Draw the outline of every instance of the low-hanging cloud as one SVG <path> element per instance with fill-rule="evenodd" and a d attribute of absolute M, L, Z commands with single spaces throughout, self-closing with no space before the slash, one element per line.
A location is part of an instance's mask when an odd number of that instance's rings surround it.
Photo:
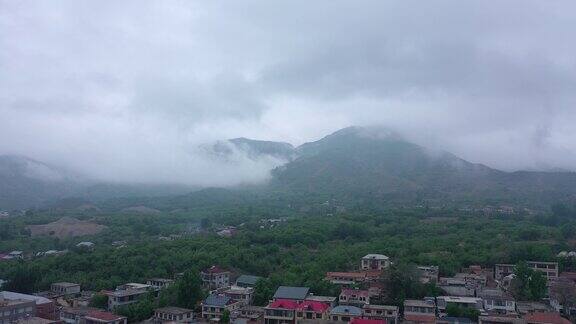
<path fill-rule="evenodd" d="M 253 160 L 236 151 L 232 161 L 220 161 L 198 147 L 223 139 L 237 137 L 278 140 L 301 144 L 346 126 L 382 124 L 401 131 L 407 137 L 424 145 L 448 150 L 469 160 L 508 170 L 561 168 L 576 170 L 576 59 L 574 4 L 571 0 L 550 2 L 515 0 L 497 2 L 442 0 L 432 2 L 408 1 L 197 1 L 25 1 L 0 0 L 0 154 L 20 154 L 70 168 L 102 180 L 181 183 L 197 185 L 228 185 L 263 181 L 280 161 L 267 158 Z"/>

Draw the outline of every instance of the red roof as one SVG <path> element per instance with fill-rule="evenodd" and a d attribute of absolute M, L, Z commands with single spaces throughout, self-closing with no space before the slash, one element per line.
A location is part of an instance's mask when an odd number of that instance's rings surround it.
<path fill-rule="evenodd" d="M 436 321 L 435 315 L 412 314 L 411 314 L 408 314 L 404 316 L 405 321 L 410 321 L 420 323 L 435 323 Z"/>
<path fill-rule="evenodd" d="M 212 273 L 210 274 L 219 273 L 224 273 L 229 271 L 227 271 L 222 269 L 217 266 L 214 265 L 209 268 L 203 271 L 205 273 Z"/>
<path fill-rule="evenodd" d="M 348 288 L 344 288 L 343 290 L 342 288 L 341 294 L 348 295 L 348 296 L 351 295 L 355 294 L 355 295 L 367 297 L 369 296 L 369 291 L 365 290 L 352 289 Z"/>
<path fill-rule="evenodd" d="M 278 299 L 268 305 L 268 308 L 274 308 L 295 310 L 310 311 L 310 310 L 316 313 L 322 313 L 326 311 L 330 308 L 330 304 L 317 301 L 311 301 L 307 300 L 300 302 L 293 300 L 282 299 Z"/>
<path fill-rule="evenodd" d="M 299 304 L 297 307 L 298 310 L 306 311 L 310 311 L 310 310 L 316 313 L 322 313 L 326 311 L 330 308 L 329 304 L 317 301 L 312 301 L 306 300 Z"/>
<path fill-rule="evenodd" d="M 274 308 L 287 309 L 294 310 L 300 305 L 296 302 L 298 301 L 282 299 L 277 299 L 269 305 L 268 304 L 268 308 Z"/>
<path fill-rule="evenodd" d="M 381 320 L 365 319 L 355 318 L 349 323 L 354 324 L 387 324 L 386 320 Z"/>
<path fill-rule="evenodd" d="M 572 324 L 569 320 L 562 317 L 557 313 L 543 312 L 545 313 L 536 313 L 525 315 L 524 318 L 528 323 L 549 324 Z"/>
<path fill-rule="evenodd" d="M 96 319 L 104 321 L 115 321 L 123 318 L 123 316 L 120 316 L 109 312 L 101 311 L 97 311 L 93 310 L 95 311 L 90 311 L 87 316 Z"/>

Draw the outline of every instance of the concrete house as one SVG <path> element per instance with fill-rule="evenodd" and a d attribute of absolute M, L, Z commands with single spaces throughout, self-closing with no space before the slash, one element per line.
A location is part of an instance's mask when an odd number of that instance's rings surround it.
<path fill-rule="evenodd" d="M 397 324 L 399 315 L 399 307 L 395 306 L 385 305 L 365 305 L 362 307 L 363 313 L 363 318 L 368 319 L 381 320 L 385 320 L 389 324 Z"/>
<path fill-rule="evenodd" d="M 424 284 L 433 283 L 437 283 L 439 279 L 439 267 L 437 266 L 417 266 L 417 269 L 420 274 L 420 276 L 419 281 Z"/>
<path fill-rule="evenodd" d="M 242 305 L 251 305 L 253 300 L 254 288 L 250 287 L 249 287 L 232 286 L 228 288 L 223 290 L 222 292 L 224 295 L 242 303 Z"/>
<path fill-rule="evenodd" d="M 79 284 L 72 283 L 66 282 L 59 282 L 51 284 L 51 288 L 50 291 L 55 294 L 60 295 L 62 295 L 68 297 L 75 297 L 81 294 L 81 288 Z"/>
<path fill-rule="evenodd" d="M 436 306 L 433 300 L 404 300 L 404 319 L 403 323 L 435 323 L 436 319 Z"/>
<path fill-rule="evenodd" d="M 330 322 L 338 322 L 347 323 L 351 322 L 354 318 L 361 318 L 363 313 L 361 308 L 353 306 L 349 306 L 341 305 L 333 308 L 330 312 Z"/>
<path fill-rule="evenodd" d="M 241 308 L 242 304 L 239 302 L 229 297 L 223 295 L 217 294 L 210 294 L 202 303 L 202 318 L 206 320 L 213 320 L 220 319 L 225 310 L 231 313 Z"/>
<path fill-rule="evenodd" d="M 391 263 L 389 257 L 386 256 L 381 254 L 366 254 L 361 260 L 361 270 L 383 270 L 389 267 Z"/>
<path fill-rule="evenodd" d="M 89 312 L 85 317 L 85 324 L 127 324 L 127 318 L 123 316 L 118 315 L 108 312 L 98 310 L 94 310 Z"/>
<path fill-rule="evenodd" d="M 339 296 L 339 304 L 344 305 L 355 305 L 360 307 L 370 304 L 370 293 L 368 290 L 364 290 L 344 288 L 341 292 Z"/>
<path fill-rule="evenodd" d="M 173 281 L 175 280 L 163 278 L 152 278 L 147 280 L 146 284 L 158 290 L 166 288 L 175 282 Z"/>
<path fill-rule="evenodd" d="M 212 266 L 206 269 L 201 272 L 201 277 L 203 284 L 205 288 L 213 290 L 229 286 L 230 278 L 230 272 L 226 270 L 220 268 L 216 266 Z"/>
<path fill-rule="evenodd" d="M 534 270 L 544 272 L 547 279 L 552 280 L 558 277 L 559 273 L 558 268 L 558 264 L 559 263 L 555 262 L 526 261 L 528 267 Z M 514 273 L 515 264 L 496 264 L 495 266 L 494 275 L 496 280 L 501 280 L 505 277 L 510 275 Z"/>
<path fill-rule="evenodd" d="M 103 293 L 108 296 L 108 310 L 113 310 L 117 307 L 127 305 L 138 302 L 142 298 L 146 296 L 150 292 L 146 289 L 141 289 L 130 288 L 126 289 L 122 289 L 113 291 L 107 291 Z"/>
<path fill-rule="evenodd" d="M 31 317 L 35 316 L 36 312 L 36 304 L 34 300 L 14 299 L 5 299 L 1 298 L 0 301 L 0 323 L 11 323 L 23 318 Z"/>
<path fill-rule="evenodd" d="M 514 313 L 516 312 L 516 302 L 514 298 L 509 294 L 499 289 L 484 289 L 478 293 L 478 297 L 483 299 L 483 307 L 485 310 L 501 314 Z"/>
<path fill-rule="evenodd" d="M 481 298 L 471 297 L 449 296 L 438 296 L 436 300 L 438 310 L 441 314 L 445 312 L 448 305 L 452 304 L 457 305 L 461 307 L 471 308 L 479 310 L 483 310 L 483 301 Z"/>
<path fill-rule="evenodd" d="M 163 323 L 190 323 L 195 322 L 193 315 L 193 310 L 183 308 L 175 307 L 165 307 L 159 308 L 154 310 L 154 315 L 153 322 L 158 324 Z"/>
<path fill-rule="evenodd" d="M 35 316 L 50 320 L 58 320 L 58 316 L 54 301 L 44 297 L 13 292 L 6 291 L 2 291 L 0 294 L 0 300 L 9 301 L 19 300 L 20 301 L 31 301 L 35 302 L 36 306 Z"/>

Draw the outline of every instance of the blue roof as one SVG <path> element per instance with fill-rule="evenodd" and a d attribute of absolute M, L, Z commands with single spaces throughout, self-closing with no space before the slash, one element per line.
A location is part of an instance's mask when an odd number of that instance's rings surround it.
<path fill-rule="evenodd" d="M 330 314 L 333 315 L 337 314 L 338 315 L 344 315 L 361 316 L 363 311 L 359 308 L 354 306 L 347 306 L 341 305 L 335 307 L 331 310 Z"/>
<path fill-rule="evenodd" d="M 305 300 L 307 296 L 309 291 L 309 287 L 297 287 L 283 286 L 279 286 L 273 298 L 276 299 L 282 299 L 301 300 Z"/>
<path fill-rule="evenodd" d="M 226 296 L 215 294 L 211 294 L 204 300 L 203 305 L 214 306 L 218 306 L 222 307 L 227 305 L 231 299 L 231 298 Z"/>

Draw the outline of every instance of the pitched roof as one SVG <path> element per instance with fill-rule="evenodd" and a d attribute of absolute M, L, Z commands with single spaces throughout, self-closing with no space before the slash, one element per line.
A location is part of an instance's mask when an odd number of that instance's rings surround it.
<path fill-rule="evenodd" d="M 192 310 L 184 308 L 169 306 L 168 307 L 164 307 L 155 309 L 155 312 L 167 313 L 172 314 L 184 314 L 188 313 L 193 311 Z"/>
<path fill-rule="evenodd" d="M 387 260 L 390 258 L 386 256 L 381 254 L 368 254 L 364 256 L 363 259 L 367 259 L 382 260 Z"/>
<path fill-rule="evenodd" d="M 277 299 L 267 306 L 267 308 L 286 309 L 294 310 L 298 307 L 298 303 L 296 301 L 292 300 L 281 299 Z"/>
<path fill-rule="evenodd" d="M 352 324 L 386 324 L 387 322 L 387 321 L 383 319 L 379 320 L 371 319 L 365 319 L 355 318 L 349 323 Z"/>
<path fill-rule="evenodd" d="M 234 301 L 229 297 L 222 295 L 215 294 L 211 294 L 204 300 L 203 304 L 206 305 L 213 306 L 217 306 L 221 307 L 229 304 Z"/>
<path fill-rule="evenodd" d="M 361 316 L 363 311 L 359 308 L 354 306 L 347 306 L 341 305 L 333 308 L 330 313 L 332 315 L 342 315 Z"/>
<path fill-rule="evenodd" d="M 7 291 L 3 291 L 1 292 L 0 293 L 0 297 L 4 299 L 13 300 L 17 299 L 22 300 L 31 300 L 35 301 L 37 305 L 49 303 L 53 303 L 52 302 L 51 300 L 44 297 L 25 294 Z"/>
<path fill-rule="evenodd" d="M 256 282 L 262 278 L 258 276 L 248 275 L 242 275 L 238 277 L 236 281 L 237 284 L 240 283 L 251 285 L 256 285 L 254 284 L 258 283 Z"/>
<path fill-rule="evenodd" d="M 228 271 L 223 269 L 215 265 L 212 266 L 202 271 L 204 273 L 209 273 L 213 274 L 218 273 L 226 273 L 230 271 Z"/>
<path fill-rule="evenodd" d="M 326 311 L 330 308 L 330 304 L 317 301 L 307 300 L 303 302 L 298 304 L 297 308 L 298 310 L 307 311 L 312 311 L 318 313 L 322 313 Z"/>
<path fill-rule="evenodd" d="M 307 287 L 296 287 L 284 286 L 280 286 L 276 291 L 273 297 L 275 299 L 283 299 L 302 300 L 306 299 L 307 294 L 308 296 L 309 288 Z"/>
<path fill-rule="evenodd" d="M 363 290 L 347 288 L 343 288 L 341 292 L 341 295 L 347 295 L 345 296 L 355 295 L 367 297 L 369 296 L 369 291 L 367 290 Z"/>
<path fill-rule="evenodd" d="M 86 317 L 98 320 L 105 321 L 115 321 L 123 318 L 125 317 L 114 314 L 110 312 L 102 311 L 90 311 Z"/>
<path fill-rule="evenodd" d="M 569 320 L 562 317 L 557 313 L 547 312 L 546 313 L 536 312 L 536 313 L 525 315 L 524 318 L 528 323 L 549 324 L 568 324 L 572 323 Z"/>

